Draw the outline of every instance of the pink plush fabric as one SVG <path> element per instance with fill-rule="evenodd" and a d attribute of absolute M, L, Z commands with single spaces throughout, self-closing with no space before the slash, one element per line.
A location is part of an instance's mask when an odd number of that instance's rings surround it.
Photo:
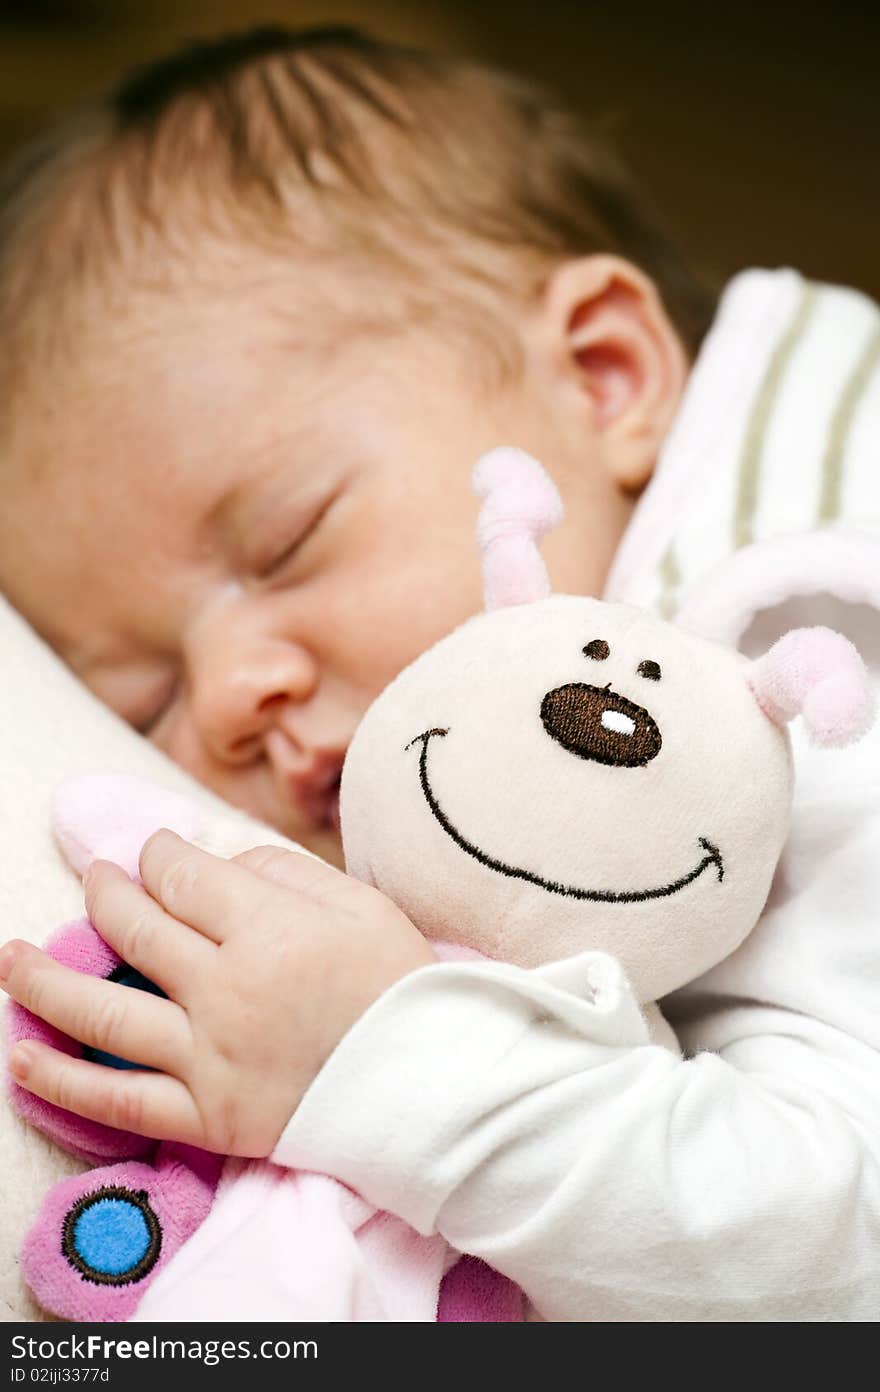
<path fill-rule="evenodd" d="M 482 1322 L 521 1322 L 524 1318 L 524 1305 L 522 1291 L 511 1282 L 503 1279 L 482 1261 L 471 1257 L 463 1257 L 448 1272 L 441 1286 L 438 1314 L 438 1322 L 470 1322 L 474 1320 L 474 1310 L 482 1311 L 479 1317 Z"/>
<path fill-rule="evenodd" d="M 226 1163 L 211 1214 L 169 1267 L 146 1292 L 136 1315 L 137 1322 L 300 1320 L 326 1322 L 436 1322 L 438 1315 L 438 1290 L 452 1254 L 440 1235 L 425 1238 L 402 1220 L 377 1209 L 354 1192 L 323 1174 L 283 1167 L 266 1160 L 244 1161 L 231 1159 Z"/>
<path fill-rule="evenodd" d="M 69 1151 L 90 1161 L 98 1161 L 140 1158 L 152 1152 L 155 1143 L 141 1136 L 115 1129 L 74 1115 L 32 1094 L 9 1079 L 10 1100 L 21 1115 L 31 1124 Z M 52 957 L 75 970 L 91 975 L 106 977 L 121 963 L 119 957 L 100 937 L 86 918 L 64 926 L 47 941 L 45 949 Z M 83 1053 L 80 1045 L 18 1005 L 11 1004 L 7 1013 L 7 1028 L 10 1047 L 22 1039 L 34 1039 L 71 1056 Z"/>
<path fill-rule="evenodd" d="M 184 796 L 129 775 L 92 774 L 70 778 L 59 784 L 53 800 L 52 813 L 53 832 L 70 865 L 81 875 L 94 859 L 105 859 L 120 865 L 133 880 L 139 880 L 139 857 L 141 849 L 151 834 L 160 828 L 171 829 L 186 840 L 197 839 L 203 820 L 196 805 Z"/>
<path fill-rule="evenodd" d="M 801 713 L 812 742 L 820 746 L 840 747 L 860 739 L 872 725 L 874 712 L 866 668 L 854 645 L 842 635 L 823 626 L 788 632 L 751 666 L 748 679 L 759 705 L 772 720 L 781 725 Z"/>
<path fill-rule="evenodd" d="M 45 1102 L 11 1082 L 12 1103 L 29 1122 L 74 1153 L 89 1159 L 122 1162 L 62 1181 L 49 1192 L 22 1251 L 22 1269 L 37 1299 L 51 1313 L 75 1321 L 117 1321 L 131 1318 L 149 1289 L 151 1319 L 242 1319 L 243 1296 L 259 1306 L 259 1281 L 246 1276 L 251 1261 L 255 1279 L 267 1244 L 283 1244 L 285 1261 L 296 1268 L 288 1287 L 295 1299 L 278 1317 L 298 1318 L 296 1290 L 315 1319 L 440 1319 L 444 1322 L 513 1320 L 522 1318 L 519 1291 L 480 1262 L 471 1262 L 441 1283 L 447 1249 L 441 1238 L 423 1238 L 394 1215 L 380 1213 L 333 1179 L 285 1171 L 265 1161 L 231 1161 L 186 1146 L 162 1144 L 86 1120 Z M 141 845 L 159 827 L 168 826 L 192 838 L 202 819 L 187 800 L 134 778 L 95 774 L 60 786 L 55 804 L 55 835 L 80 872 L 96 857 L 113 859 L 136 879 Z M 46 947 L 54 957 L 75 970 L 106 977 L 122 963 L 86 918 L 59 929 Z M 73 1056 L 83 1047 L 15 1004 L 8 1011 L 9 1044 L 32 1037 Z M 133 1224 L 135 1246 L 150 1230 L 149 1257 L 133 1273 L 124 1263 Z M 109 1272 L 89 1265 L 74 1243 L 76 1233 L 104 1259 L 108 1250 L 120 1269 Z M 203 1229 L 223 1170 L 223 1220 L 211 1234 Z M 193 1238 L 176 1279 L 164 1290 L 162 1278 L 173 1257 Z M 438 956 L 476 956 L 466 949 L 446 948 Z M 267 1203 L 280 1220 L 267 1232 Z M 114 1214 L 122 1223 L 117 1256 Z M 266 1318 L 265 1309 L 255 1308 L 251 1318 Z M 315 1272 L 324 1270 L 326 1281 L 315 1283 Z"/>
<path fill-rule="evenodd" d="M 486 610 L 544 599 L 550 594 L 549 576 L 536 544 L 544 534 L 561 522 L 563 514 L 562 502 L 555 485 L 537 462 L 521 450 L 503 446 L 481 457 L 473 470 L 473 488 L 483 503 L 478 521 L 477 536 L 483 554 L 484 596 Z"/>
<path fill-rule="evenodd" d="M 38 1218 L 26 1238 L 21 1257 L 23 1273 L 36 1298 L 44 1307 L 60 1317 L 81 1322 L 125 1321 L 133 1314 L 143 1294 L 146 1280 L 115 1283 L 110 1279 L 99 1280 L 84 1276 L 74 1263 L 69 1239 L 69 1217 L 81 1202 L 100 1201 L 104 1190 L 120 1200 L 130 1193 L 148 1206 L 158 1223 L 158 1233 L 149 1247 L 149 1280 L 153 1280 L 200 1225 L 211 1208 L 222 1158 L 184 1146 L 168 1144 L 159 1147 L 153 1163 L 128 1162 L 103 1168 L 62 1181 L 49 1191 Z"/>

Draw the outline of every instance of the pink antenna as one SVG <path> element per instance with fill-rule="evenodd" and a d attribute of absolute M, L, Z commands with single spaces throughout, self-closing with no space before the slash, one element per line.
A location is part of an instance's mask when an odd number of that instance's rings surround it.
<path fill-rule="evenodd" d="M 777 724 L 782 724 L 802 713 L 811 740 L 815 745 L 840 747 L 857 741 L 870 729 L 874 718 L 874 703 L 864 662 L 853 644 L 843 636 L 825 627 L 795 629 L 782 636 L 762 657 L 752 662 L 747 680 L 762 710 Z"/>
<path fill-rule="evenodd" d="M 558 490 L 544 469 L 534 458 L 514 447 L 500 447 L 481 457 L 474 467 L 472 481 L 474 490 L 483 503 L 477 523 L 477 540 L 483 554 L 484 600 L 486 610 L 538 601 L 547 598 L 551 592 L 548 572 L 538 549 L 539 539 L 563 520 L 564 510 Z"/>

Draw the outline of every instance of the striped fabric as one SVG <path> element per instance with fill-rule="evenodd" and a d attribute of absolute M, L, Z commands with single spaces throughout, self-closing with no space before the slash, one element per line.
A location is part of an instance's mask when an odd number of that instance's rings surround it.
<path fill-rule="evenodd" d="M 674 620 L 685 595 L 694 593 L 702 579 L 742 548 L 821 530 L 842 530 L 880 538 L 880 312 L 870 299 L 852 290 L 809 283 L 794 271 L 747 271 L 731 283 L 694 371 L 678 418 L 661 456 L 656 477 L 639 505 L 609 581 L 606 597 L 644 605 Z"/>

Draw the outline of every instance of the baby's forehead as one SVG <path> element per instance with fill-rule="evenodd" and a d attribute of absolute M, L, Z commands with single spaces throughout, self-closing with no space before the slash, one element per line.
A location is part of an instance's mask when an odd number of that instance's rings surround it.
<path fill-rule="evenodd" d="M 45 401 L 45 384 L 50 378 L 54 389 L 68 387 L 66 407 L 92 407 L 97 396 L 120 395 L 128 386 L 153 382 L 170 375 L 199 383 L 211 372 L 218 379 L 230 365 L 240 370 L 257 356 L 266 364 L 273 357 L 296 355 L 296 377 L 306 380 L 324 371 L 371 333 L 368 309 L 376 304 L 377 269 L 333 256 L 330 233 L 322 258 L 306 258 L 296 247 L 268 246 L 245 227 L 224 226 L 221 236 L 212 228 L 208 208 L 199 217 L 182 223 L 178 233 L 132 233 L 133 250 L 92 275 L 79 277 L 60 267 L 53 302 L 24 316 L 14 345 L 17 368 L 14 383 L 22 387 L 21 427 L 48 417 L 34 405 Z M 382 300 L 386 327 L 392 323 L 395 300 L 392 287 L 383 285 Z"/>
<path fill-rule="evenodd" d="M 279 268 L 270 258 L 244 246 L 228 268 L 220 254 L 210 263 L 193 246 L 191 269 L 177 269 L 166 284 L 164 266 L 151 267 L 146 279 L 118 285 L 108 300 L 83 288 L 83 299 L 58 358 L 43 359 L 36 341 L 26 359 L 19 401 L 14 404 L 15 435 L 11 457 L 18 461 L 25 481 L 41 481 L 54 473 L 81 476 L 84 488 L 96 463 L 109 454 L 120 473 L 131 473 L 138 463 L 138 450 L 129 451 L 132 438 L 151 439 L 178 429 L 189 432 L 194 446 L 223 426 L 235 447 L 260 441 L 260 423 L 274 405 L 296 409 L 298 421 L 308 417 L 307 405 L 328 389 L 328 371 L 344 357 L 350 338 L 331 331 L 318 296 L 307 288 L 310 278 L 293 266 Z"/>

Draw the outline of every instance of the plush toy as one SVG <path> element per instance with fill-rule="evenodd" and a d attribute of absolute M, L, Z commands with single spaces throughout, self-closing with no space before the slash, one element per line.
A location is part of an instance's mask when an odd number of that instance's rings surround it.
<path fill-rule="evenodd" d="M 793 775 L 786 721 L 801 713 L 813 743 L 842 746 L 868 732 L 873 712 L 864 664 L 850 641 L 822 627 L 788 632 L 758 661 L 679 630 L 639 610 L 581 597 L 554 595 L 534 540 L 562 517 L 557 491 L 537 464 L 517 451 L 499 450 L 481 459 L 475 471 L 487 609 L 405 668 L 368 710 L 353 739 L 343 772 L 342 813 L 347 869 L 392 897 L 427 937 L 459 943 L 526 968 L 597 948 L 620 961 L 657 1037 L 672 1043 L 654 1002 L 728 956 L 754 927 L 763 907 L 789 825 Z"/>
<path fill-rule="evenodd" d="M 531 969 L 584 952 L 598 994 L 614 958 L 623 966 L 655 1043 L 678 1047 L 655 1002 L 729 955 L 760 917 L 788 827 L 794 778 L 786 722 L 800 713 L 815 743 L 842 746 L 866 733 L 873 715 L 865 668 L 849 641 L 821 627 L 788 633 L 757 662 L 628 607 L 551 593 L 536 541 L 563 516 L 557 492 L 539 465 L 519 451 L 504 448 L 482 458 L 475 471 L 486 608 L 401 673 L 368 710 L 348 751 L 340 796 L 347 870 L 388 894 L 445 954 L 473 952 Z M 68 1318 L 124 1318 L 210 1208 L 220 1161 L 182 1147 L 162 1146 L 149 1160 L 62 1182 L 48 1199 L 23 1255 L 29 1278 L 41 1301 Z M 459 1264 L 446 1279 L 447 1313 L 436 1314 L 437 1292 L 450 1259 L 433 1240 L 413 1236 L 396 1289 L 422 1282 L 422 1315 L 395 1314 L 394 1299 L 364 1318 L 520 1318 L 515 1290 L 477 1264 Z M 20 1094 L 18 1100 L 35 1124 L 92 1158 L 141 1156 L 144 1142 L 83 1123 Z M 87 923 L 64 932 L 52 950 L 81 969 L 130 979 Z M 353 1197 L 320 1175 L 299 1178 L 335 1192 L 330 1221 L 353 1231 L 382 1215 L 348 1213 Z M 143 822 L 114 856 L 129 867 L 146 831 Z M 24 1012 L 12 1010 L 14 1035 L 47 1031 Z M 87 806 L 67 821 L 67 852 L 77 840 L 71 824 L 90 820 Z M 108 853 L 86 837 L 73 859 Z M 396 1232 L 388 1250 L 405 1247 Z M 292 1244 L 291 1262 L 306 1259 Z"/>
<path fill-rule="evenodd" d="M 59 1181 L 50 1189 L 20 1253 L 23 1274 L 37 1301 L 49 1312 L 76 1321 L 121 1321 L 132 1317 L 148 1289 L 202 1224 L 213 1205 L 218 1184 L 258 1189 L 261 1205 L 270 1191 L 283 1188 L 283 1219 L 273 1234 L 290 1254 L 291 1290 L 280 1293 L 278 1309 L 270 1310 L 253 1277 L 242 1282 L 243 1261 L 230 1243 L 227 1270 L 214 1274 L 215 1286 L 202 1292 L 208 1309 L 193 1310 L 184 1299 L 174 1301 L 173 1319 L 223 1318 L 480 1322 L 509 1322 L 523 1317 L 519 1290 L 476 1260 L 457 1257 L 440 1238 L 425 1240 L 392 1215 L 381 1213 L 334 1180 L 316 1174 L 282 1172 L 268 1162 L 229 1160 L 183 1144 L 161 1143 L 82 1118 L 46 1102 L 11 1082 L 10 1100 L 25 1119 L 68 1150 L 100 1167 Z M 53 814 L 55 835 L 72 867 L 81 874 L 94 858 L 112 859 L 137 879 L 139 851 L 149 835 L 163 825 L 218 855 L 240 851 L 238 827 L 226 827 L 185 797 L 131 776 L 92 775 L 68 780 L 56 793 Z M 65 925 L 46 943 L 46 951 L 69 967 L 144 990 L 158 989 L 119 959 L 86 918 Z M 8 1018 L 9 1044 L 26 1037 L 112 1067 L 127 1068 L 125 1061 L 82 1046 L 14 1004 Z M 459 957 L 469 954 L 451 946 L 437 955 Z M 223 1305 L 232 1285 L 232 1309 Z"/>
<path fill-rule="evenodd" d="M 124 1320 L 136 1306 L 140 1291 L 203 1220 L 213 1200 L 222 1159 L 189 1146 L 158 1145 L 147 1138 L 86 1120 L 46 1102 L 11 1082 L 9 1096 L 23 1118 L 75 1155 L 93 1163 L 114 1162 L 110 1166 L 66 1179 L 52 1187 L 22 1250 L 22 1266 L 29 1285 L 44 1308 L 61 1317 L 82 1320 Z M 96 775 L 70 780 L 57 791 L 53 818 L 55 834 L 72 867 L 82 873 L 95 857 L 113 860 L 136 878 L 140 845 L 162 824 L 190 839 L 204 841 L 206 829 L 200 809 L 184 797 L 130 776 Z M 157 989 L 121 961 L 85 918 L 62 926 L 46 943 L 46 950 L 65 965 L 140 989 Z M 20 1039 L 35 1038 L 66 1053 L 125 1068 L 126 1063 L 83 1047 L 16 1005 L 10 1005 L 7 1030 L 10 1046 Z"/>

